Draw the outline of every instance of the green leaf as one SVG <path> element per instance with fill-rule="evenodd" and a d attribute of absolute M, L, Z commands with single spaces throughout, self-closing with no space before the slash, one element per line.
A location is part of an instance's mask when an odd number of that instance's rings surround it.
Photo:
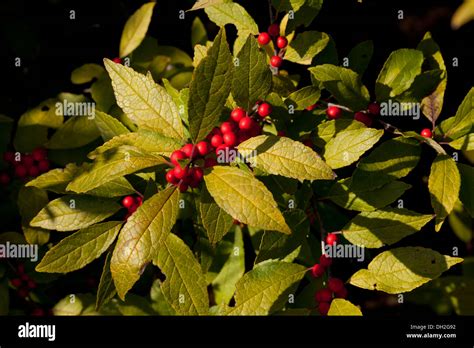
<path fill-rule="evenodd" d="M 100 133 L 94 121 L 89 117 L 78 116 L 80 117 L 73 117 L 67 120 L 53 135 L 45 146 L 50 149 L 69 149 L 81 147 L 90 143 L 99 137 Z"/>
<path fill-rule="evenodd" d="M 167 316 L 176 315 L 176 313 L 167 301 L 161 289 L 161 281 L 157 278 L 153 283 L 150 293 L 150 295 L 152 302 L 152 307 L 159 315 L 163 316 Z"/>
<path fill-rule="evenodd" d="M 354 111 L 364 110 L 367 108 L 370 98 L 368 90 L 362 83 L 359 75 L 355 72 L 349 69 L 328 64 L 308 68 L 316 80 L 321 81 L 323 85 L 338 101 L 340 103 L 348 107 Z"/>
<path fill-rule="evenodd" d="M 213 6 L 217 4 L 223 3 L 224 2 L 228 0 L 197 0 L 196 2 L 190 10 L 187 11 L 199 10 L 197 9 L 203 9 L 207 7 Z"/>
<path fill-rule="evenodd" d="M 402 136 L 410 138 L 414 138 L 418 140 L 419 142 L 427 144 L 429 146 L 435 150 L 438 154 L 443 154 L 445 156 L 446 152 L 440 144 L 435 140 L 431 138 L 424 137 L 417 133 L 413 131 L 409 131 L 401 134 Z"/>
<path fill-rule="evenodd" d="M 101 276 L 97 292 L 96 303 L 96 310 L 98 311 L 111 300 L 115 297 L 116 293 L 117 293 L 114 285 L 112 275 L 110 269 L 110 262 L 112 254 L 111 252 L 108 252 L 106 257 Z"/>
<path fill-rule="evenodd" d="M 166 136 L 179 139 L 183 139 L 183 128 L 177 107 L 170 96 L 164 88 L 154 82 L 152 78 L 136 72 L 130 68 L 120 64 L 115 63 L 105 58 L 104 63 L 111 79 L 117 103 L 132 121 L 136 123 L 139 127 L 159 132 Z"/>
<path fill-rule="evenodd" d="M 327 197 L 329 199 L 338 205 L 346 209 L 360 211 L 372 211 L 376 209 L 384 207 L 391 203 L 401 196 L 405 191 L 412 187 L 411 186 L 399 181 L 395 181 L 376 189 L 372 189 L 372 188 L 361 191 L 351 189 L 351 178 L 347 178 L 335 183 L 333 187 L 330 190 Z"/>
<path fill-rule="evenodd" d="M 58 99 L 47 99 L 34 108 L 24 113 L 20 118 L 18 122 L 18 127 L 39 126 L 43 126 L 51 128 L 58 128 L 62 126 L 64 119 L 63 115 L 62 108 L 58 108 L 57 105 L 60 105 Z"/>
<path fill-rule="evenodd" d="M 145 37 L 150 23 L 153 12 L 154 7 L 156 3 L 154 2 L 150 2 L 141 6 L 127 21 L 124 27 L 121 38 L 120 45 L 120 57 L 124 57 L 128 55 L 134 51 L 141 43 Z"/>
<path fill-rule="evenodd" d="M 371 212 L 365 212 L 361 213 L 351 220 L 342 230 L 344 236 L 349 242 L 369 248 L 379 248 L 385 245 L 391 245 L 406 237 L 418 231 L 431 220 L 435 216 L 421 214 L 401 208 L 397 209 L 389 208 L 384 209 Z"/>
<path fill-rule="evenodd" d="M 130 133 L 130 132 L 120 121 L 113 117 L 105 113 L 100 111 L 96 111 L 94 120 L 97 127 L 104 141 L 108 141 L 118 135 Z"/>
<path fill-rule="evenodd" d="M 252 166 L 263 170 L 269 173 L 297 179 L 301 181 L 306 180 L 329 180 L 334 179 L 335 175 L 329 166 L 312 150 L 300 142 L 284 137 L 261 135 L 252 138 L 242 143 L 237 147 L 239 152 Z"/>
<path fill-rule="evenodd" d="M 130 216 L 120 233 L 111 261 L 111 271 L 118 294 L 121 299 L 124 299 L 126 294 L 138 279 L 146 264 L 152 260 L 168 236 L 177 218 L 179 208 L 178 204 L 179 198 L 179 190 L 174 186 L 158 193 L 147 200 L 137 210 L 134 214 Z"/>
<path fill-rule="evenodd" d="M 136 147 L 145 152 L 154 155 L 159 155 L 170 156 L 172 152 L 183 145 L 182 142 L 172 138 L 167 137 L 153 131 L 141 129 L 136 132 L 129 133 L 114 137 L 87 155 L 89 158 L 94 159 L 107 151 L 124 145 Z"/>
<path fill-rule="evenodd" d="M 463 258 L 452 257 L 440 254 L 433 250 L 420 247 L 402 247 L 383 252 L 376 256 L 370 263 L 367 269 L 362 269 L 357 272 L 349 279 L 349 283 L 358 287 L 370 290 L 377 290 L 392 294 L 397 294 L 410 291 L 438 277 L 444 272 L 454 265 L 463 261 Z"/>
<path fill-rule="evenodd" d="M 193 141 L 201 140 L 211 131 L 218 121 L 230 91 L 233 72 L 232 57 L 230 53 L 226 39 L 225 29 L 221 29 L 216 37 L 212 46 L 208 51 L 208 55 L 201 61 L 199 65 L 194 71 L 193 79 L 190 86 L 189 104 L 188 105 L 190 133 Z"/>
<path fill-rule="evenodd" d="M 111 199 L 100 198 L 88 196 L 83 196 L 67 195 L 49 202 L 32 220 L 30 224 L 34 227 L 39 227 L 51 230 L 64 231 L 71 231 L 88 227 L 105 219 L 111 216 L 122 207 Z"/>
<path fill-rule="evenodd" d="M 473 20 L 474 20 L 474 0 L 464 0 L 464 3 L 460 5 L 454 14 L 451 19 L 451 27 L 455 30 L 459 29 L 460 27 Z"/>
<path fill-rule="evenodd" d="M 459 239 L 465 243 L 469 243 L 473 237 L 473 221 L 470 215 L 466 209 L 464 209 L 463 205 L 458 199 L 452 212 L 448 217 L 450 227 Z"/>
<path fill-rule="evenodd" d="M 392 52 L 383 67 L 377 79 L 375 91 L 378 103 L 400 95 L 410 87 L 414 81 L 416 76 L 420 74 L 422 65 L 424 59 L 423 55 L 420 51 L 412 49 L 399 49 L 399 50 Z"/>
<path fill-rule="evenodd" d="M 470 133 L 455 140 L 450 142 L 449 145 L 453 148 L 459 150 L 470 151 L 474 150 L 474 133 Z"/>
<path fill-rule="evenodd" d="M 306 0 L 302 6 L 297 10 L 293 13 L 293 19 L 289 20 L 286 29 L 286 34 L 293 32 L 298 26 L 303 25 L 307 27 L 311 24 L 322 8 L 323 0 Z M 290 0 L 293 2 L 296 0 Z"/>
<path fill-rule="evenodd" d="M 205 8 L 205 11 L 211 21 L 215 23 L 220 27 L 223 27 L 227 24 L 234 24 L 240 33 L 241 31 L 253 34 L 255 35 L 259 33 L 258 27 L 252 17 L 248 13 L 245 8 L 238 4 L 233 2 L 225 2 L 221 3 L 218 3 L 211 6 Z"/>
<path fill-rule="evenodd" d="M 373 41 L 369 40 L 362 42 L 358 44 L 350 51 L 348 56 L 350 69 L 358 73 L 359 75 L 363 75 L 367 68 L 369 64 L 372 57 L 374 48 L 373 45 Z"/>
<path fill-rule="evenodd" d="M 105 71 L 103 67 L 97 64 L 85 64 L 72 71 L 71 76 L 71 82 L 74 84 L 85 84 L 90 82 L 94 79 L 98 79 Z"/>
<path fill-rule="evenodd" d="M 460 175 L 455 162 L 449 155 L 438 155 L 432 164 L 430 173 L 428 186 L 431 200 L 431 204 L 436 215 L 436 223 L 435 230 L 438 231 L 440 230 L 445 218 L 451 213 L 458 198 L 460 187 Z"/>
<path fill-rule="evenodd" d="M 193 21 L 191 29 L 191 41 L 192 47 L 199 44 L 200 45 L 206 45 L 208 38 L 206 30 L 204 25 L 198 16 Z"/>
<path fill-rule="evenodd" d="M 363 159 L 358 163 L 357 168 L 353 173 L 351 185 L 351 190 L 361 191 L 378 188 L 392 181 L 405 177 L 415 168 L 419 161 L 421 152 L 418 142 L 408 138 L 399 137 L 385 142 L 375 149 L 370 155 Z"/>
<path fill-rule="evenodd" d="M 36 271 L 40 272 L 55 273 L 68 273 L 82 268 L 101 256 L 109 247 L 113 242 L 118 234 L 123 222 L 114 221 L 99 224 L 86 228 L 82 229 L 75 233 L 63 239 L 46 253 L 42 260 L 36 267 Z"/>
<path fill-rule="evenodd" d="M 44 146 L 48 139 L 48 131 L 47 127 L 35 125 L 33 126 L 18 127 L 16 131 L 13 143 L 15 150 L 23 153 L 27 153 L 33 150 L 38 147 Z"/>
<path fill-rule="evenodd" d="M 245 257 L 242 230 L 239 228 L 235 228 L 234 237 L 232 248 L 229 256 L 217 275 L 212 282 L 212 286 L 214 291 L 215 301 L 218 305 L 223 304 L 228 305 L 234 294 L 237 281 L 245 274 Z"/>
<path fill-rule="evenodd" d="M 272 4 L 278 12 L 289 11 L 291 10 L 296 11 L 298 10 L 305 4 L 306 0 L 272 0 Z"/>
<path fill-rule="evenodd" d="M 79 193 L 87 192 L 115 179 L 119 178 L 125 175 L 131 174 L 146 168 L 157 166 L 166 162 L 162 157 L 149 154 L 142 150 L 132 146 L 123 145 L 116 148 L 111 149 L 97 156 L 94 163 L 89 170 L 79 175 L 67 186 L 67 190 Z"/>
<path fill-rule="evenodd" d="M 309 106 L 316 104 L 320 97 L 321 91 L 317 88 L 313 86 L 307 86 L 290 94 L 285 100 L 285 104 L 289 107 L 292 104 L 295 110 L 303 110 Z"/>
<path fill-rule="evenodd" d="M 178 315 L 207 315 L 209 311 L 209 302 L 206 281 L 199 264 L 191 251 L 183 241 L 174 234 L 169 234 L 167 238 L 158 246 L 156 256 L 154 256 L 153 263 L 158 266 L 165 275 L 166 279 L 161 285 L 161 289 L 165 298 Z"/>
<path fill-rule="evenodd" d="M 362 316 L 362 313 L 360 309 L 356 306 L 350 302 L 344 299 L 338 298 L 336 298 L 331 301 L 331 304 L 327 315 L 330 316 Z"/>
<path fill-rule="evenodd" d="M 31 220 L 35 217 L 42 208 L 48 204 L 48 197 L 46 192 L 38 188 L 22 186 L 19 191 L 17 203 L 20 215 L 22 216 L 21 223 L 24 236 L 26 240 L 29 244 L 35 244 L 44 245 L 49 241 L 50 235 L 49 231 L 41 228 L 30 227 Z"/>
<path fill-rule="evenodd" d="M 316 131 L 316 135 L 315 144 L 319 147 L 324 147 L 327 142 L 331 140 L 334 136 L 343 131 L 346 131 L 364 128 L 366 126 L 362 123 L 357 121 L 346 119 L 338 119 L 324 122 L 318 125 Z"/>
<path fill-rule="evenodd" d="M 453 118 L 449 118 L 442 122 L 440 126 L 440 133 L 443 134 L 444 138 L 456 139 L 470 132 L 474 124 L 474 87 L 468 93 L 459 107 L 456 114 Z M 436 134 L 440 134 L 437 131 Z"/>
<path fill-rule="evenodd" d="M 312 60 L 318 53 L 322 52 L 327 45 L 329 41 L 329 36 L 325 33 L 314 31 L 307 31 L 297 35 L 294 40 L 291 41 L 286 50 L 285 56 L 285 60 L 296 63 L 304 65 L 311 65 Z"/>
<path fill-rule="evenodd" d="M 267 95 L 271 88 L 272 78 L 272 74 L 268 66 L 266 54 L 259 46 L 254 36 L 249 35 L 237 57 L 239 63 L 235 68 L 232 83 L 232 95 L 239 106 L 247 110 L 251 109 L 259 99 L 263 98 Z"/>
<path fill-rule="evenodd" d="M 363 153 L 364 153 L 377 143 L 383 134 L 383 130 L 378 130 L 371 128 L 363 128 L 359 129 L 344 131 L 339 133 L 327 143 L 324 149 L 324 158 L 327 164 L 333 169 L 341 168 L 351 164 L 358 160 Z"/>
<path fill-rule="evenodd" d="M 211 244 L 214 245 L 220 241 L 229 231 L 233 224 L 233 218 L 222 209 L 218 206 L 207 190 L 208 189 L 203 189 L 201 193 L 201 197 L 199 207 L 200 216 L 204 227 L 207 233 L 208 238 Z"/>
<path fill-rule="evenodd" d="M 459 193 L 459 198 L 463 204 L 466 210 L 470 213 L 471 217 L 474 217 L 474 168 L 471 166 L 459 163 L 456 163 L 460 174 L 461 180 L 461 185 Z"/>
<path fill-rule="evenodd" d="M 217 166 L 206 173 L 204 177 L 207 189 L 218 205 L 231 216 L 241 222 L 249 225 L 253 227 L 278 231 L 283 233 L 290 234 L 291 232 L 277 206 L 270 191 L 250 173 L 234 167 L 229 167 Z"/>
<path fill-rule="evenodd" d="M 271 261 L 259 264 L 252 270 L 247 273 L 237 282 L 236 287 L 235 299 L 236 303 L 234 307 L 230 307 L 227 312 L 228 315 L 267 315 L 279 310 L 283 307 L 287 300 L 289 294 L 293 291 L 304 276 L 307 271 L 306 267 L 296 264 L 277 261 Z"/>

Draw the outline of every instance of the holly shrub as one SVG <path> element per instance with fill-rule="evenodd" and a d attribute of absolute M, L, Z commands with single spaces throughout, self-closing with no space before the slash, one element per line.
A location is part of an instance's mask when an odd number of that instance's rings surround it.
<path fill-rule="evenodd" d="M 63 296 L 50 306 L 54 314 L 260 315 L 279 314 L 306 315 L 361 315 L 365 311 L 363 299 L 390 293 L 398 303 L 408 302 L 430 306 L 439 313 L 473 314 L 472 288 L 474 281 L 463 257 L 473 252 L 463 246 L 472 239 L 474 171 L 469 163 L 473 151 L 474 89 L 469 90 L 457 111 L 442 110 L 449 69 L 434 38 L 428 32 L 417 47 L 393 50 L 374 81 L 362 82 L 374 49 L 371 40 L 358 44 L 344 59 L 338 57 L 334 40 L 327 33 L 306 30 L 319 12 L 323 1 L 272 1 L 272 23 L 256 21 L 235 1 L 198 1 L 184 16 L 196 16 L 192 26 L 193 59 L 176 47 L 158 45 L 156 39 L 146 35 L 156 3 L 147 3 L 137 10 L 126 23 L 121 37 L 119 57 L 81 66 L 72 72 L 70 81 L 84 89 L 82 94 L 62 93 L 20 116 L 11 146 L 5 154 L 1 179 L 3 193 L 17 197 L 23 233 L 2 233 L 3 241 L 41 245 L 39 260 L 1 269 L 3 299 L 12 290 L 33 309 L 28 314 L 45 315 L 48 291 L 71 284 L 82 290 L 72 271 L 88 279 L 89 290 Z M 390 115 L 416 119 L 422 115 L 430 128 L 399 129 L 391 124 Z M 431 239 L 454 230 L 457 240 L 437 251 Z M 211 41 L 199 16 L 205 15 L 220 29 Z M 94 263 L 103 269 L 99 280 L 87 278 L 86 270 Z M 11 125 L 11 120 L 2 116 L 2 125 Z M 296 66 L 304 75 L 291 74 Z"/>

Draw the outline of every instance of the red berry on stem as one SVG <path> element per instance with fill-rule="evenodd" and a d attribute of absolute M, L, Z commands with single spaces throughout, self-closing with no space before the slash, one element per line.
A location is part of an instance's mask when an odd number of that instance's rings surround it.
<path fill-rule="evenodd" d="M 31 316 L 45 316 L 45 314 L 46 314 L 44 310 L 40 308 L 36 308 L 31 312 Z"/>
<path fill-rule="evenodd" d="M 317 104 L 313 104 L 307 107 L 306 108 L 307 111 L 313 111 L 317 106 Z"/>
<path fill-rule="evenodd" d="M 331 290 L 327 289 L 328 288 L 324 288 L 319 290 L 318 290 L 315 295 L 315 298 L 317 302 L 330 302 L 332 299 L 332 294 Z"/>
<path fill-rule="evenodd" d="M 271 40 L 270 35 L 266 32 L 261 32 L 258 37 L 258 41 L 260 45 L 267 45 Z"/>
<path fill-rule="evenodd" d="M 185 144 L 181 149 L 181 151 L 185 154 L 187 158 L 191 158 L 194 159 L 197 155 L 197 150 L 195 149 L 193 144 Z"/>
<path fill-rule="evenodd" d="M 119 57 L 117 57 L 113 59 L 113 62 L 118 64 L 122 64 L 122 59 Z"/>
<path fill-rule="evenodd" d="M 203 176 L 204 174 L 202 168 L 198 167 L 194 167 L 193 170 L 192 174 L 195 181 L 200 182 L 203 180 Z"/>
<path fill-rule="evenodd" d="M 182 184 L 179 184 L 179 188 L 180 192 L 186 192 L 188 189 L 188 184 L 184 183 L 180 183 Z"/>
<path fill-rule="evenodd" d="M 370 104 L 369 103 L 368 109 L 369 113 L 373 115 L 379 115 L 381 109 L 379 104 L 375 102 Z"/>
<path fill-rule="evenodd" d="M 346 288 L 344 286 L 342 289 L 334 293 L 335 297 L 338 298 L 343 298 L 343 299 L 347 298 L 348 294 L 348 292 Z"/>
<path fill-rule="evenodd" d="M 27 173 L 27 169 L 24 165 L 20 164 L 15 167 L 15 176 L 19 177 L 17 178 L 22 178 L 26 177 Z"/>
<path fill-rule="evenodd" d="M 216 148 L 223 144 L 223 137 L 220 135 L 217 134 L 213 136 L 211 140 L 211 145 Z"/>
<path fill-rule="evenodd" d="M 36 282 L 32 280 L 29 280 L 27 284 L 28 288 L 31 289 L 35 289 L 37 286 Z"/>
<path fill-rule="evenodd" d="M 273 37 L 277 37 L 280 33 L 280 29 L 279 24 L 275 23 L 272 23 L 268 28 L 268 34 Z"/>
<path fill-rule="evenodd" d="M 34 165 L 34 159 L 32 155 L 26 154 L 22 156 L 22 160 L 21 162 L 27 169 Z"/>
<path fill-rule="evenodd" d="M 239 128 L 242 130 L 249 130 L 253 127 L 254 123 L 254 122 L 251 117 L 245 116 L 247 117 L 242 118 L 239 123 Z"/>
<path fill-rule="evenodd" d="M 135 198 L 135 201 L 138 206 L 141 206 L 143 203 L 143 198 L 139 196 Z"/>
<path fill-rule="evenodd" d="M 236 133 L 230 132 L 229 133 L 225 133 L 223 137 L 224 142 L 227 146 L 232 147 L 236 145 L 237 138 L 235 134 Z"/>
<path fill-rule="evenodd" d="M 365 113 L 363 112 L 357 112 L 356 114 L 355 112 L 354 118 L 355 120 L 360 122 L 364 124 L 368 127 L 370 127 L 371 126 L 373 121 L 371 117 Z"/>
<path fill-rule="evenodd" d="M 41 174 L 42 173 L 47 172 L 49 170 L 50 164 L 48 160 L 40 160 L 38 164 L 38 168 Z"/>
<path fill-rule="evenodd" d="M 318 306 L 318 310 L 321 316 L 326 316 L 330 308 L 330 303 L 326 302 L 320 302 Z"/>
<path fill-rule="evenodd" d="M 21 275 L 25 273 L 24 264 L 21 263 L 17 265 L 17 272 L 20 276 Z"/>
<path fill-rule="evenodd" d="M 40 161 L 47 158 L 47 153 L 46 149 L 42 148 L 36 148 L 32 151 L 32 155 L 35 161 Z"/>
<path fill-rule="evenodd" d="M 327 108 L 326 113 L 329 119 L 337 119 L 341 117 L 342 111 L 339 107 L 335 106 L 331 106 Z"/>
<path fill-rule="evenodd" d="M 223 122 L 221 125 L 220 129 L 222 133 L 223 134 L 225 135 L 227 133 L 234 132 L 234 127 L 232 123 L 230 122 Z"/>
<path fill-rule="evenodd" d="M 206 158 L 204 162 L 204 166 L 205 168 L 209 168 L 214 166 L 218 164 L 216 159 L 212 158 Z"/>
<path fill-rule="evenodd" d="M 429 138 L 433 137 L 432 136 L 432 131 L 430 129 L 426 128 L 422 130 L 420 134 L 424 137 Z"/>
<path fill-rule="evenodd" d="M 338 238 L 336 234 L 332 233 L 329 233 L 326 237 L 326 244 L 331 245 L 335 244 L 336 243 L 337 243 Z"/>
<path fill-rule="evenodd" d="M 4 161 L 8 163 L 13 163 L 15 160 L 15 156 L 14 152 L 10 151 L 8 151 L 4 153 L 3 156 Z"/>
<path fill-rule="evenodd" d="M 179 181 L 180 180 L 176 178 L 174 174 L 174 169 L 172 169 L 167 172 L 165 177 L 167 182 L 171 184 L 176 185 Z"/>
<path fill-rule="evenodd" d="M 12 286 L 16 288 L 20 287 L 22 284 L 22 280 L 18 278 L 14 278 L 16 279 L 12 279 L 11 282 Z"/>
<path fill-rule="evenodd" d="M 187 158 L 186 154 L 182 151 L 181 150 L 177 150 L 173 152 L 170 157 L 171 162 L 176 165 L 179 165 L 179 160 L 185 159 Z"/>
<path fill-rule="evenodd" d="M 133 197 L 131 196 L 127 196 L 122 199 L 122 206 L 128 209 L 132 207 L 135 203 L 135 201 Z"/>
<path fill-rule="evenodd" d="M 22 289 L 19 289 L 17 293 L 18 293 L 18 296 L 22 298 L 26 298 L 29 294 L 29 293 L 28 289 L 24 288 L 20 288 Z"/>
<path fill-rule="evenodd" d="M 283 59 L 280 57 L 276 55 L 271 57 L 270 63 L 273 67 L 277 68 L 281 67 L 283 63 Z"/>
<path fill-rule="evenodd" d="M 216 148 L 215 154 L 219 156 L 220 153 L 226 150 L 227 147 L 228 149 L 228 146 L 224 144 L 220 145 Z"/>
<path fill-rule="evenodd" d="M 36 166 L 32 166 L 28 168 L 28 175 L 31 177 L 37 177 L 40 173 L 39 168 Z"/>
<path fill-rule="evenodd" d="M 7 185 L 9 184 L 11 179 L 10 180 L 10 176 L 6 173 L 0 173 L 0 184 L 3 185 Z"/>
<path fill-rule="evenodd" d="M 344 285 L 343 281 L 338 278 L 332 278 L 328 280 L 328 288 L 333 292 L 337 292 L 341 291 L 344 287 Z"/>
<path fill-rule="evenodd" d="M 320 257 L 320 264 L 324 267 L 330 267 L 332 264 L 332 259 L 328 257 L 324 254 L 323 253 Z"/>
<path fill-rule="evenodd" d="M 325 268 L 320 264 L 315 264 L 311 269 L 311 270 L 313 277 L 318 278 L 322 276 L 325 272 Z"/>
<path fill-rule="evenodd" d="M 277 47 L 281 49 L 282 49 L 286 48 L 288 44 L 288 40 L 284 36 L 280 36 L 279 38 L 278 36 L 277 43 Z"/>
<path fill-rule="evenodd" d="M 173 169 L 174 175 L 176 178 L 180 180 L 185 178 L 187 176 L 188 172 L 188 171 L 187 167 L 183 168 L 182 167 L 178 165 Z"/>
<path fill-rule="evenodd" d="M 282 130 L 281 130 L 277 132 L 277 135 L 280 136 L 286 136 L 286 132 Z"/>
<path fill-rule="evenodd" d="M 246 113 L 244 109 L 239 107 L 235 109 L 231 112 L 231 116 L 230 114 L 232 120 L 238 123 L 242 118 L 246 116 Z"/>
<path fill-rule="evenodd" d="M 263 118 L 271 114 L 272 110 L 272 108 L 270 104 L 268 103 L 261 103 L 258 108 L 258 112 L 259 116 Z"/>
<path fill-rule="evenodd" d="M 203 141 L 196 143 L 196 148 L 199 155 L 204 156 L 208 154 L 210 150 L 209 144 L 207 142 Z"/>

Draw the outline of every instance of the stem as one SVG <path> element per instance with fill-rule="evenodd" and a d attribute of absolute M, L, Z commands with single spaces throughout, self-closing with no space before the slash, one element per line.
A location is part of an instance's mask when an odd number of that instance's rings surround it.
<path fill-rule="evenodd" d="M 271 0 L 268 0 L 269 15 L 270 19 L 270 23 L 271 25 L 274 21 L 274 18 L 272 8 Z"/>

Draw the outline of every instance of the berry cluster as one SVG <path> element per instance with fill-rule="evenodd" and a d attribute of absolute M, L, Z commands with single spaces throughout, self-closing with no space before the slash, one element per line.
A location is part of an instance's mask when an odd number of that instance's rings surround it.
<path fill-rule="evenodd" d="M 330 258 L 324 254 L 320 256 L 320 263 L 313 266 L 311 270 L 312 271 L 312 275 L 316 278 L 321 277 L 325 272 L 327 268 L 331 266 L 332 262 L 331 258 Z M 331 245 L 331 246 L 337 243 L 338 237 L 337 239 L 337 234 L 333 233 L 329 233 L 326 237 L 325 241 L 327 245 Z"/>
<path fill-rule="evenodd" d="M 29 277 L 25 272 L 23 264 L 19 264 L 16 270 L 18 277 L 11 280 L 11 285 L 15 288 L 17 289 L 17 293 L 19 297 L 24 298 L 28 297 L 31 290 L 35 289 L 37 286 L 36 282 Z"/>
<path fill-rule="evenodd" d="M 248 114 L 243 108 L 237 107 L 231 112 L 230 117 L 227 121 L 221 123 L 220 127 L 215 127 L 207 136 L 205 141 L 201 141 L 194 145 L 190 143 L 185 145 L 180 149 L 175 151 L 171 154 L 170 159 L 173 168 L 166 173 L 166 179 L 168 183 L 178 186 L 181 192 L 187 191 L 189 187 L 194 188 L 198 187 L 202 180 L 204 175 L 203 168 L 207 168 L 215 166 L 217 162 L 215 155 L 219 155 L 223 151 L 231 149 L 250 138 L 262 134 L 262 120 L 271 114 L 272 110 L 271 105 L 265 102 L 258 102 L 256 105 L 252 114 Z"/>
<path fill-rule="evenodd" d="M 347 298 L 347 290 L 344 285 L 343 281 L 338 278 L 330 278 L 327 283 L 327 287 L 321 289 L 317 291 L 315 295 L 315 299 L 318 304 L 318 310 L 321 315 L 327 315 L 330 307 L 331 302 L 333 298 Z"/>
<path fill-rule="evenodd" d="M 142 205 L 143 201 L 142 197 L 138 196 L 134 197 L 129 195 L 129 196 L 124 197 L 122 200 L 122 206 L 128 210 L 128 212 L 125 217 L 125 221 L 126 220 L 138 209 L 138 207 Z"/>
<path fill-rule="evenodd" d="M 280 26 L 276 23 L 272 23 L 269 27 L 267 32 L 263 32 L 259 34 L 258 39 L 257 39 L 260 45 L 264 46 L 268 44 L 273 40 L 275 47 L 279 49 L 278 53 L 271 57 L 270 62 L 271 65 L 276 68 L 280 68 L 283 63 L 283 58 L 288 42 L 287 38 L 284 36 L 280 36 Z"/>
<path fill-rule="evenodd" d="M 5 171 L 0 173 L 0 184 L 5 186 L 8 185 L 13 177 L 21 179 L 28 177 L 35 177 L 49 170 L 50 164 L 47 158 L 47 151 L 43 148 L 36 148 L 29 154 L 15 153 L 11 151 L 8 151 L 3 154 L 3 161 L 10 167 Z"/>

